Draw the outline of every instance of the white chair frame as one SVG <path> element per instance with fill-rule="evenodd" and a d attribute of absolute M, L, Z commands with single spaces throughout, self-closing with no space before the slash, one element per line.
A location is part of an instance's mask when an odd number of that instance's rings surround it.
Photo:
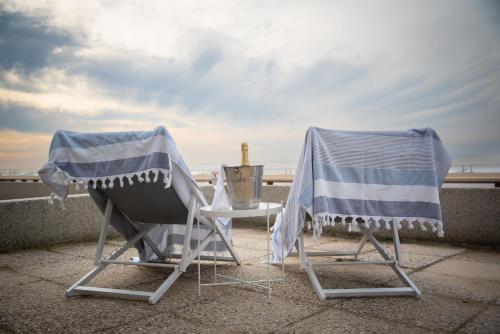
<path fill-rule="evenodd" d="M 197 247 L 192 251 L 190 244 L 195 216 L 199 216 L 197 203 L 203 205 L 207 205 L 205 200 L 198 190 L 191 187 L 192 193 L 188 207 L 188 216 L 182 254 L 175 256 L 171 256 L 171 258 L 180 258 L 179 264 L 169 263 L 158 263 L 127 261 L 123 261 L 117 260 L 125 251 L 133 246 L 142 239 L 148 244 L 156 255 L 161 259 L 165 258 L 165 254 L 161 252 L 147 235 L 156 225 L 151 224 L 129 240 L 120 248 L 107 257 L 103 257 L 103 251 L 110 224 L 111 215 L 113 208 L 112 200 L 108 199 L 105 210 L 104 217 L 104 223 L 101 229 L 94 262 L 95 267 L 73 285 L 66 292 L 66 296 L 83 295 L 91 295 L 113 297 L 143 300 L 147 301 L 151 304 L 155 304 L 165 293 L 182 273 L 186 271 L 187 267 L 194 261 L 197 256 L 209 243 L 218 234 L 226 246 L 232 257 L 218 257 L 218 261 L 228 261 L 235 262 L 240 265 L 241 261 L 230 242 L 226 237 L 218 220 L 214 219 L 213 224 L 208 225 L 211 229 L 207 236 L 199 242 Z M 131 265 L 161 268 L 173 268 L 174 270 L 154 292 L 141 291 L 137 290 L 116 289 L 86 286 L 86 284 L 100 273 L 110 264 L 125 265 Z M 137 226 L 141 223 L 131 221 L 128 217 L 124 216 L 133 226 Z M 213 259 L 209 256 L 202 256 L 201 259 Z"/>
<path fill-rule="evenodd" d="M 401 258 L 400 242 L 397 224 L 393 224 L 392 229 L 393 233 L 394 249 L 395 257 L 390 256 L 385 249 L 373 235 L 374 229 L 365 227 L 360 224 L 360 230 L 363 235 L 355 251 L 336 251 L 332 252 L 320 251 L 310 252 L 304 250 L 303 230 L 300 234 L 295 246 L 299 250 L 300 264 L 301 271 L 305 269 L 320 300 L 324 301 L 328 298 L 376 297 L 399 296 L 412 296 L 416 298 L 420 298 L 421 292 L 407 275 L 400 267 L 402 256 Z M 314 270 L 314 266 L 337 265 L 362 265 L 365 264 L 388 265 L 396 274 L 406 287 L 394 288 L 374 288 L 324 289 L 321 285 Z M 364 246 L 369 241 L 382 256 L 383 260 L 359 260 L 358 258 Z M 319 262 L 313 263 L 307 258 L 316 256 L 336 256 L 345 257 L 353 256 L 352 261 L 330 262 Z M 297 256 L 297 253 L 291 255 Z"/>

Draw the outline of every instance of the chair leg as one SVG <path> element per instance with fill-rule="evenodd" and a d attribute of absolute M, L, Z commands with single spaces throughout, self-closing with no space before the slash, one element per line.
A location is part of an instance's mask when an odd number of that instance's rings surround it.
<path fill-rule="evenodd" d="M 67 289 L 65 293 L 67 297 L 70 297 L 79 294 L 74 290 L 77 288 L 83 286 L 100 273 L 107 266 L 104 264 L 100 264 L 94 268 L 75 283 L 69 288 Z"/>
<path fill-rule="evenodd" d="M 189 264 L 194 261 L 199 251 L 203 250 L 210 242 L 214 233 L 214 230 L 207 235 L 203 241 L 198 241 L 197 247 L 192 251 L 183 254 L 181 258 L 181 265 L 176 267 L 172 273 L 169 276 L 153 294 L 149 297 L 148 302 L 151 304 L 155 304 L 166 292 L 170 287 L 183 272 L 182 267 L 182 263 Z M 191 235 L 189 235 L 189 240 L 191 239 Z M 186 237 L 188 234 L 186 232 Z M 188 233 L 191 234 L 191 232 Z"/>
<path fill-rule="evenodd" d="M 189 210 L 184 243 L 179 265 L 154 263 L 138 263 L 127 261 L 116 261 L 125 251 L 136 244 L 139 240 L 144 239 L 157 255 L 162 254 L 147 235 L 156 225 L 149 226 L 125 243 L 122 247 L 106 258 L 102 257 L 105 241 L 109 227 L 111 214 L 113 207 L 112 202 L 108 200 L 105 213 L 105 221 L 101 230 L 95 261 L 97 266 L 74 284 L 66 291 L 66 296 L 83 295 L 92 295 L 146 300 L 151 304 L 155 304 L 165 293 L 194 260 L 198 252 L 206 248 L 214 235 L 219 234 L 230 252 L 234 261 L 240 264 L 241 262 L 235 250 L 225 236 L 217 221 L 215 221 L 214 227 L 203 241 L 199 242 L 195 250 L 191 250 L 190 244 L 196 207 L 196 198 L 193 194 L 189 204 Z M 137 265 L 174 268 L 174 270 L 165 280 L 156 291 L 152 292 L 139 291 L 93 287 L 86 286 L 86 284 L 106 268 L 110 264 Z"/>
<path fill-rule="evenodd" d="M 91 295 L 113 297 L 142 300 L 146 300 L 151 304 L 155 304 L 182 273 L 179 265 L 139 263 L 124 261 L 117 261 L 115 262 L 121 264 L 142 265 L 153 265 L 156 267 L 174 268 L 174 270 L 155 292 L 149 292 L 137 290 L 115 289 L 96 287 L 90 287 L 85 285 L 96 276 L 117 258 L 125 252 L 129 248 L 135 244 L 144 234 L 149 232 L 149 230 L 139 233 L 137 237 L 126 243 L 123 247 L 106 259 L 84 276 L 65 292 L 67 296 L 84 295 Z"/>
<path fill-rule="evenodd" d="M 181 259 L 180 264 L 180 271 L 185 272 L 189 264 L 186 260 L 191 252 L 191 245 L 190 247 L 191 240 L 192 230 L 194 219 L 195 214 L 196 204 L 194 196 L 192 196 L 189 203 L 189 211 L 187 220 L 186 229 L 184 236 L 184 242 L 183 246 Z"/>
<path fill-rule="evenodd" d="M 165 258 L 165 254 L 161 251 L 158 248 L 152 240 L 148 235 L 144 235 L 144 240 L 153 251 L 156 255 L 159 260 L 163 260 Z"/>
<path fill-rule="evenodd" d="M 362 250 L 364 246 L 368 240 L 368 239 L 364 233 L 358 245 L 358 248 L 354 257 L 354 259 L 357 259 L 359 255 L 360 255 Z"/>
<path fill-rule="evenodd" d="M 107 235 L 110 223 L 112 211 L 113 211 L 113 205 L 112 201 L 108 198 L 105 210 L 104 219 L 104 223 L 101 228 L 98 244 L 94 261 L 94 264 L 97 266 L 102 258 L 103 251 L 105 242 Z"/>
<path fill-rule="evenodd" d="M 418 298 L 422 295 L 420 291 L 407 275 L 400 267 L 399 263 L 396 258 L 396 262 L 390 266 L 395 272 L 403 283 L 407 286 L 411 288 L 414 292 L 415 297 Z M 392 258 L 387 253 L 383 247 L 374 236 L 370 233 L 371 234 L 367 235 L 373 245 L 382 256 L 384 259 L 389 260 Z"/>
<path fill-rule="evenodd" d="M 307 259 L 307 252 L 303 251 L 302 238 L 298 238 L 299 252 L 301 259 L 301 266 L 305 263 L 305 269 L 320 300 L 324 300 L 327 298 L 341 298 L 364 297 L 399 296 L 412 296 L 418 298 L 421 296 L 421 292 L 402 269 L 399 266 L 397 259 L 392 258 L 373 235 L 371 230 L 366 229 L 362 230 L 363 236 L 360 243 L 361 246 L 368 241 L 370 241 L 385 261 L 361 261 L 358 260 L 351 263 L 347 262 L 331 263 L 327 265 L 345 265 L 360 264 L 360 262 L 364 264 L 380 264 L 389 265 L 406 287 L 398 288 L 366 288 L 344 289 L 323 289 L 314 271 L 313 264 Z M 331 255 L 331 252 L 323 252 L 327 255 Z M 361 247 L 358 246 L 358 252 Z"/>
<path fill-rule="evenodd" d="M 165 293 L 183 272 L 178 268 L 176 268 L 173 273 L 171 273 L 168 277 L 154 293 L 150 296 L 148 300 L 149 304 L 155 304 Z"/>
<path fill-rule="evenodd" d="M 159 250 L 155 244 L 150 237 L 146 234 L 143 239 L 145 243 L 147 243 L 149 247 L 153 250 L 153 252 L 157 255 L 158 259 L 162 260 L 165 258 L 165 254 Z M 123 214 L 131 225 L 138 231 L 140 230 L 137 224 L 137 223 L 134 222 L 128 217 L 124 214 Z"/>
<path fill-rule="evenodd" d="M 399 266 L 401 266 L 401 262 L 402 260 L 400 252 L 400 243 L 398 227 L 399 223 L 397 221 L 393 220 L 393 239 L 395 255 L 396 260 Z"/>
<path fill-rule="evenodd" d="M 305 267 L 307 275 L 308 275 L 310 279 L 314 289 L 318 296 L 321 301 L 327 300 L 326 299 L 326 295 L 323 288 L 322 288 L 320 283 L 318 279 L 310 262 L 308 262 Z"/>
<path fill-rule="evenodd" d="M 68 288 L 66 292 L 66 296 L 72 296 L 78 294 L 91 294 L 84 292 L 90 289 L 84 286 L 107 267 L 107 263 L 102 262 L 102 257 L 98 262 L 95 268 L 94 268 L 69 288 Z M 104 260 L 115 260 L 122 255 L 125 251 L 131 247 L 142 238 L 146 234 L 150 231 L 152 227 L 139 233 L 133 238 L 128 241 L 119 249 L 112 254 Z M 105 239 L 101 238 L 98 245 L 102 245 L 104 240 Z M 109 229 L 109 223 L 106 228 Z M 104 235 L 108 232 L 106 232 L 102 235 Z"/>
<path fill-rule="evenodd" d="M 298 246 L 299 255 L 300 259 L 300 269 L 302 270 L 306 269 L 307 260 L 306 253 L 304 247 L 303 231 L 301 231 L 297 242 Z"/>

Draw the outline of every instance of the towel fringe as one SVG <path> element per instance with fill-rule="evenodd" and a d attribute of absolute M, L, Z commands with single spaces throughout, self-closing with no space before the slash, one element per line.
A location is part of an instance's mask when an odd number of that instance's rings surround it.
<path fill-rule="evenodd" d="M 56 194 L 52 192 L 50 195 L 49 200 L 48 198 L 48 203 L 51 205 L 55 204 L 54 203 L 54 199 L 56 195 L 54 195 Z"/>
<path fill-rule="evenodd" d="M 424 231 L 428 230 L 427 229 L 425 226 L 423 221 L 418 220 L 419 225 L 421 230 Z"/>
<path fill-rule="evenodd" d="M 429 219 L 417 217 L 396 217 L 364 216 L 354 216 L 339 214 L 319 213 L 314 216 L 312 222 L 308 221 L 307 226 L 308 230 L 313 230 L 313 238 L 318 241 L 323 231 L 323 226 L 335 227 L 337 222 L 334 219 L 339 218 L 342 226 L 346 226 L 347 223 L 350 232 L 357 232 L 360 230 L 360 226 L 366 228 L 371 228 L 378 230 L 384 228 L 387 230 L 392 230 L 392 228 L 396 228 L 400 230 L 405 226 L 401 223 L 404 223 L 408 229 L 414 229 L 417 223 L 422 231 L 427 231 L 426 223 L 430 226 L 431 231 L 437 234 L 440 238 L 444 237 L 443 223 L 439 220 Z M 357 219 L 362 219 L 365 223 L 358 224 Z M 349 223 L 347 217 L 351 219 Z M 391 221 L 393 226 L 391 228 Z"/>
<path fill-rule="evenodd" d="M 130 185 L 134 185 L 133 178 L 135 175 L 140 183 L 144 182 L 148 183 L 152 182 L 155 183 L 159 180 L 160 172 L 164 175 L 163 181 L 164 179 L 165 188 L 169 188 L 171 185 L 172 174 L 169 169 L 152 168 L 143 171 L 112 176 L 82 178 L 80 177 L 76 178 L 70 177 L 64 182 L 68 183 L 75 182 L 75 189 L 79 191 L 81 183 L 86 190 L 90 187 L 96 190 L 99 184 L 103 189 L 113 189 L 115 180 L 118 180 L 120 187 L 124 187 L 126 182 Z M 152 179 L 149 174 L 150 172 L 154 173 Z"/>
<path fill-rule="evenodd" d="M 164 177 L 165 189 L 170 187 L 171 185 L 172 177 L 172 173 L 171 169 L 169 170 L 164 171 L 165 176 Z M 171 167 L 171 164 L 170 165 Z"/>

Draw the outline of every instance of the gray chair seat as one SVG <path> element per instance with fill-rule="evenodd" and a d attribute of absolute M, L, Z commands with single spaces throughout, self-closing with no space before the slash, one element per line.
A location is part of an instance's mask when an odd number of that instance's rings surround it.
<path fill-rule="evenodd" d="M 128 182 L 124 182 L 124 186 L 120 187 L 119 183 L 116 179 L 113 188 L 100 189 L 105 193 L 119 210 L 135 222 L 155 224 L 186 224 L 188 214 L 188 210 L 184 205 L 177 194 L 172 187 L 166 188 L 163 182 L 163 175 L 161 172 L 157 182 L 139 182 L 136 176 L 132 177 L 133 185 L 129 185 Z M 152 181 L 154 175 L 151 171 L 150 178 Z"/>

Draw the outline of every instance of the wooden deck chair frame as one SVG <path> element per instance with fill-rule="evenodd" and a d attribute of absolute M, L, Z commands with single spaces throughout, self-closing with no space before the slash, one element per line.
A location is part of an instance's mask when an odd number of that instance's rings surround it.
<path fill-rule="evenodd" d="M 165 293 L 195 259 L 197 258 L 198 250 L 202 251 L 216 235 L 219 235 L 222 241 L 226 246 L 232 257 L 216 257 L 220 261 L 236 262 L 240 266 L 241 261 L 230 242 L 226 237 L 222 229 L 221 223 L 216 218 L 212 224 L 208 225 L 211 229 L 207 236 L 203 239 L 195 249 L 191 249 L 190 242 L 195 218 L 199 217 L 198 208 L 207 204 L 202 194 L 194 186 L 190 184 L 191 192 L 191 197 L 188 206 L 188 215 L 184 240 L 182 254 L 175 256 L 171 256 L 171 258 L 180 258 L 179 264 L 167 263 L 158 263 L 127 261 L 116 260 L 129 249 L 142 239 L 146 243 L 150 246 L 154 253 L 160 258 L 166 257 L 155 245 L 147 235 L 156 225 L 150 224 L 148 228 L 143 230 L 106 258 L 103 255 L 103 251 L 110 224 L 114 203 L 108 198 L 104 214 L 104 223 L 101 229 L 94 262 L 95 267 L 73 285 L 66 292 L 66 296 L 85 295 L 90 295 L 142 300 L 147 301 L 151 304 L 155 304 Z M 162 268 L 173 268 L 173 271 L 154 292 L 141 291 L 137 290 L 116 289 L 86 286 L 87 283 L 94 278 L 110 264 L 125 265 L 131 265 Z M 136 226 L 141 223 L 134 222 L 125 216 L 132 225 Z M 201 259 L 213 259 L 209 256 L 202 256 Z"/>
<path fill-rule="evenodd" d="M 300 257 L 300 266 L 301 270 L 305 270 L 320 300 L 324 301 L 328 298 L 376 297 L 401 296 L 412 296 L 419 299 L 422 293 L 400 267 L 401 259 L 400 242 L 398 228 L 393 225 L 392 229 L 393 233 L 394 249 L 395 257 L 391 256 L 373 235 L 373 228 L 364 227 L 360 224 L 361 233 L 363 234 L 356 250 L 352 251 L 335 251 L 331 252 L 321 251 L 310 252 L 304 250 L 303 230 L 300 234 L 295 246 L 298 250 L 298 253 L 291 254 Z M 314 270 L 314 266 L 337 265 L 362 265 L 365 264 L 388 265 L 396 274 L 406 287 L 392 288 L 372 288 L 324 289 L 321 285 Z M 358 258 L 364 246 L 367 242 L 371 243 L 382 257 L 382 260 L 359 260 Z M 354 257 L 350 261 L 328 262 L 319 262 L 313 263 L 308 257 L 325 256 Z"/>

